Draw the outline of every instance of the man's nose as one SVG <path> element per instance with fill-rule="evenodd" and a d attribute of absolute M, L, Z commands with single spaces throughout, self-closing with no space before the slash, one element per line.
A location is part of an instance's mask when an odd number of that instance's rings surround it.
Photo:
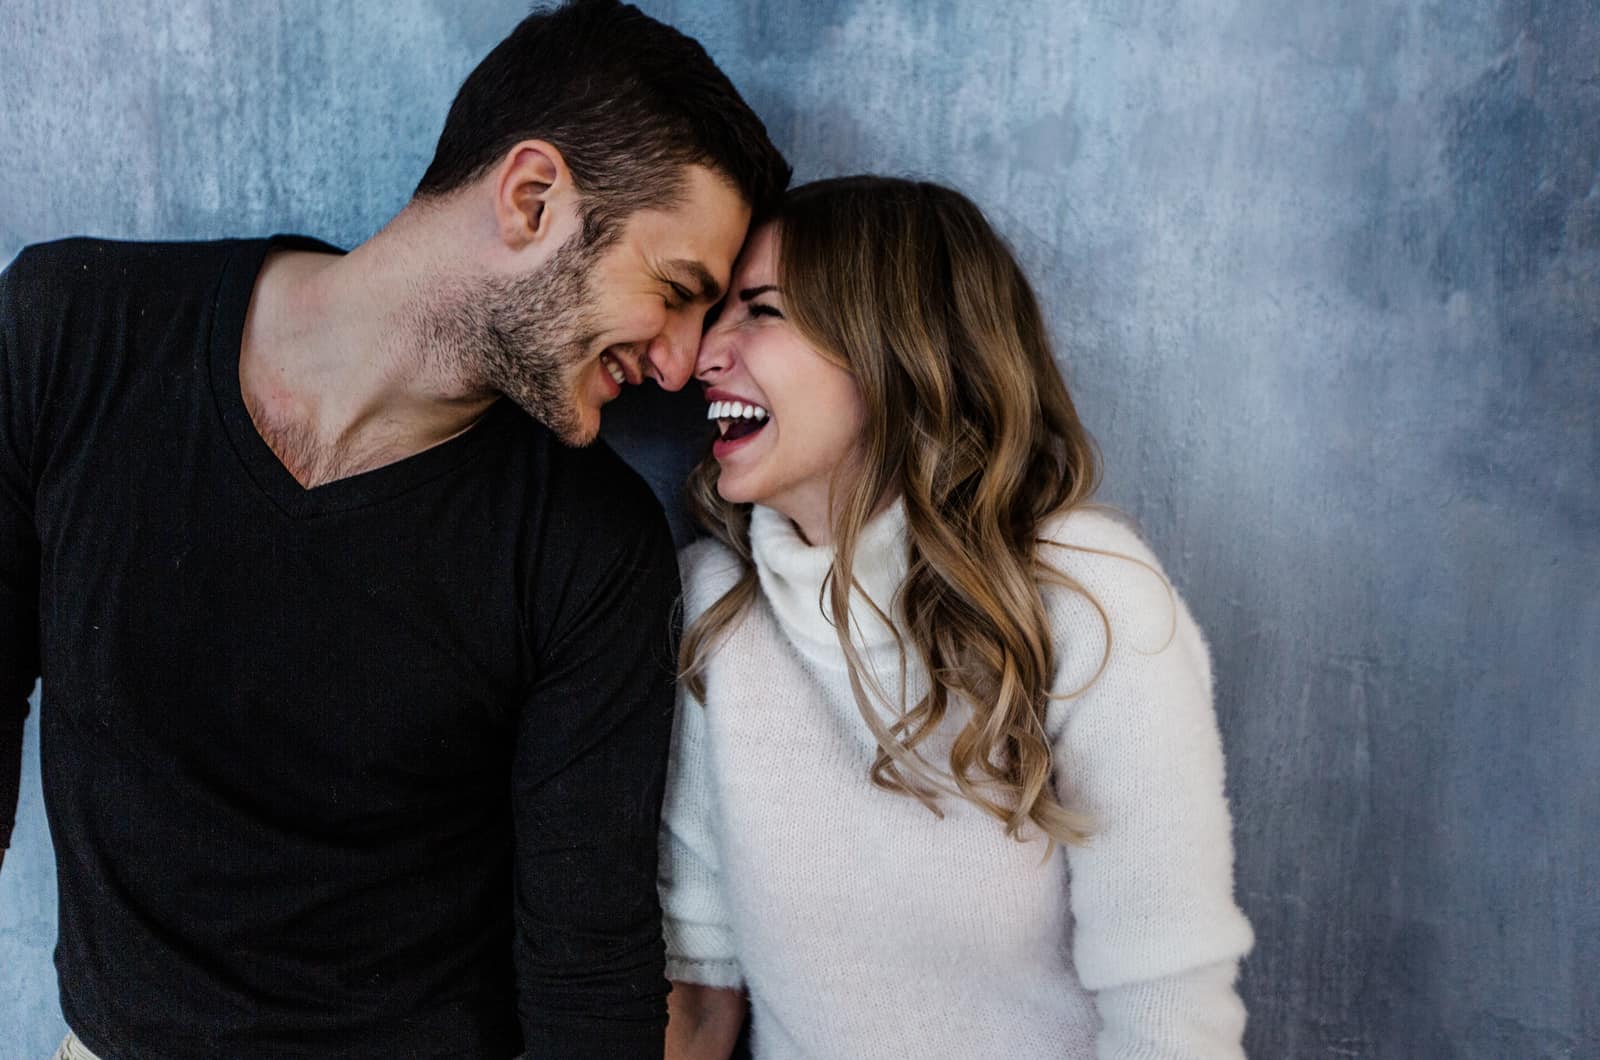
<path fill-rule="evenodd" d="M 697 321 L 681 320 L 670 322 L 667 328 L 651 342 L 646 352 L 646 359 L 658 384 L 665 390 L 677 391 L 686 384 L 694 371 L 700 332 Z"/>

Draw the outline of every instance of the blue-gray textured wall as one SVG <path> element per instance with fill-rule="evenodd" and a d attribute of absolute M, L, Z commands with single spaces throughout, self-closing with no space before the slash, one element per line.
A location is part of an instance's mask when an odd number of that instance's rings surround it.
<path fill-rule="evenodd" d="M 1594 0 L 1013 0 L 646 0 L 644 7 L 699 36 L 765 117 L 803 177 L 864 169 L 928 175 L 966 188 L 1016 244 L 1052 315 L 1062 363 L 1109 461 L 1108 496 L 1139 518 L 1211 636 L 1236 819 L 1240 897 L 1260 936 L 1243 978 L 1255 1057 L 1531 1058 L 1600 1056 L 1600 298 L 1600 5 Z M 308 231 L 349 245 L 367 236 L 406 201 L 459 79 L 524 11 L 517 1 L 266 2 L 6 0 L 0 8 L 0 262 L 28 242 L 82 232 L 140 239 Z M 52 972 L 54 889 L 31 726 L 19 835 L 0 876 L 0 1058 L 44 1058 L 61 1031 Z M 682 403 L 636 400 L 609 429 L 666 489 L 684 460 L 693 415 Z"/>

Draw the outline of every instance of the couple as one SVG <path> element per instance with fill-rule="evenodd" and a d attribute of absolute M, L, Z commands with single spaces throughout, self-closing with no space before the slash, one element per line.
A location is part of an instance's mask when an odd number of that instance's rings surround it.
<path fill-rule="evenodd" d="M 177 246 L 70 240 L 25 251 L 0 279 L 0 813 L 9 828 L 27 694 L 43 674 L 42 766 L 60 887 L 59 975 L 71 1057 L 661 1057 L 726 1057 L 749 1007 L 757 1057 L 1238 1056 L 1244 1015 L 1232 983 L 1250 931 L 1233 903 L 1229 828 L 1204 642 L 1152 556 L 1124 524 L 1089 507 L 1096 461 L 1053 363 L 1034 296 L 1014 261 L 970 202 L 937 186 L 861 177 L 785 190 L 789 169 L 756 118 L 695 42 L 613 0 L 580 0 L 525 20 L 464 82 L 413 202 L 349 255 L 298 236 Z M 595 439 L 603 405 L 646 378 L 672 390 L 699 379 L 719 435 L 689 490 L 709 538 L 678 558 L 647 486 Z"/>

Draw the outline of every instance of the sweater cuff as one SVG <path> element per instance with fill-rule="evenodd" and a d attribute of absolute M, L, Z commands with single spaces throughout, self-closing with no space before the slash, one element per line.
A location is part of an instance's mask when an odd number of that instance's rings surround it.
<path fill-rule="evenodd" d="M 741 985 L 742 977 L 730 931 L 724 924 L 715 922 L 716 912 L 704 911 L 699 919 L 679 917 L 685 892 L 680 890 L 666 899 L 663 920 L 663 932 L 670 979 L 717 987 Z M 686 974 L 671 974 L 674 968 L 681 970 Z"/>
<path fill-rule="evenodd" d="M 1241 1042 L 1247 1014 L 1234 986 L 1238 964 L 1231 959 L 1151 981 L 1133 983 L 1100 991 L 1095 1000 L 1103 1024 L 1095 1047 L 1097 1060 L 1246 1060 Z"/>
<path fill-rule="evenodd" d="M 723 989 L 736 989 L 743 987 L 743 975 L 736 960 L 695 960 L 668 955 L 666 962 L 666 977 L 670 980 Z"/>

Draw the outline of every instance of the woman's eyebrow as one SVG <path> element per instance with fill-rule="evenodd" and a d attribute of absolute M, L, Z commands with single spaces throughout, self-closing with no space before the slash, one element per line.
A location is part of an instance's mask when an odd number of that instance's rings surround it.
<path fill-rule="evenodd" d="M 781 289 L 776 285 L 769 284 L 750 288 L 741 289 L 739 292 L 739 298 L 743 301 L 749 301 L 765 293 L 772 292 L 777 292 L 781 294 Z"/>

